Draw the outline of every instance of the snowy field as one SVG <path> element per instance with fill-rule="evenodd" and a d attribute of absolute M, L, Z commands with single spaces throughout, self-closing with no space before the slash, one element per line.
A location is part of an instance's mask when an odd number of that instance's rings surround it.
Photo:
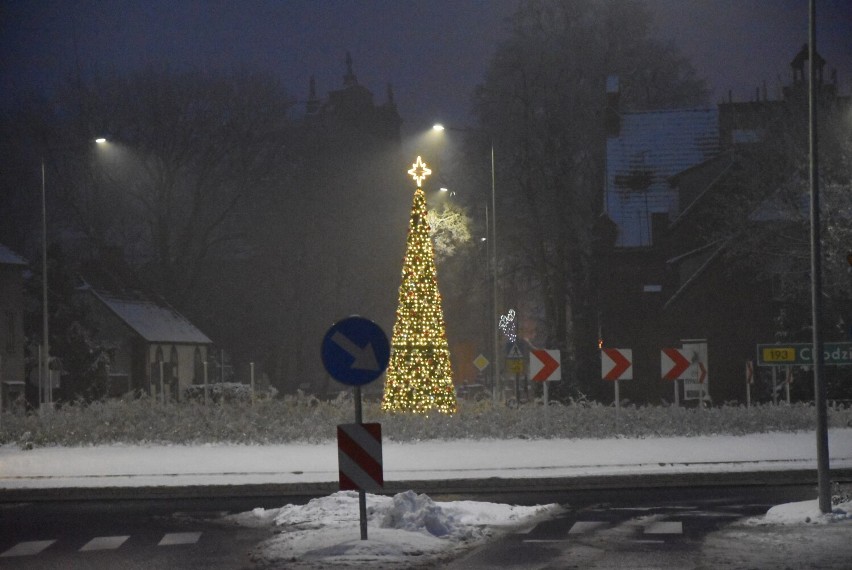
<path fill-rule="evenodd" d="M 386 482 L 493 478 L 544 478 L 609 475 L 699 473 L 816 468 L 816 438 L 814 432 L 766 433 L 741 436 L 704 436 L 631 439 L 625 438 L 591 439 L 430 440 L 417 443 L 384 442 L 383 447 L 384 478 Z M 0 446 L 0 489 L 85 487 L 164 486 L 251 484 L 287 484 L 337 482 L 338 472 L 336 441 L 317 444 L 241 445 L 209 444 L 192 446 L 176 445 L 111 445 L 80 447 L 46 447 L 25 451 L 14 445 Z M 832 468 L 852 468 L 852 428 L 829 429 L 829 444 Z"/>

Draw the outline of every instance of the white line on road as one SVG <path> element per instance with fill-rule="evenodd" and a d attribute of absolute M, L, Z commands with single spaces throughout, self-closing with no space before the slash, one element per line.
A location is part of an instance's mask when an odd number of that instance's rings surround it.
<path fill-rule="evenodd" d="M 602 521 L 578 521 L 574 523 L 569 531 L 569 534 L 580 534 L 584 533 L 591 532 L 609 523 Z"/>
<path fill-rule="evenodd" d="M 168 546 L 177 545 L 194 544 L 198 542 L 202 533 L 200 532 L 184 532 L 182 533 L 169 533 L 165 535 L 158 545 L 159 546 Z"/>
<path fill-rule="evenodd" d="M 111 550 L 119 548 L 123 543 L 129 539 L 129 536 L 118 536 L 96 537 L 91 540 L 78 550 L 81 552 L 88 551 Z"/>
<path fill-rule="evenodd" d="M 57 541 L 55 540 L 44 540 L 40 541 L 31 541 L 21 542 L 1 554 L 0 557 L 8 557 L 29 556 L 38 554 Z"/>

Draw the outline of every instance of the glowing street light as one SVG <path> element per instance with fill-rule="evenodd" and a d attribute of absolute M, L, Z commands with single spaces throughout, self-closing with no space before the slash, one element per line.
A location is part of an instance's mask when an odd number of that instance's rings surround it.
<path fill-rule="evenodd" d="M 498 306 L 497 280 L 497 236 L 496 213 L 496 195 L 494 147 L 493 139 L 489 137 L 490 147 L 491 175 L 491 238 L 490 243 L 492 271 L 492 301 L 493 305 L 491 317 L 493 322 L 490 326 L 493 332 L 493 366 L 494 376 L 493 397 L 495 401 L 502 399 L 502 380 L 500 374 L 500 368 L 499 333 L 497 325 L 500 317 Z M 437 122 L 431 129 L 437 132 L 442 132 L 447 130 L 488 134 L 481 130 L 471 128 L 449 127 Z"/>

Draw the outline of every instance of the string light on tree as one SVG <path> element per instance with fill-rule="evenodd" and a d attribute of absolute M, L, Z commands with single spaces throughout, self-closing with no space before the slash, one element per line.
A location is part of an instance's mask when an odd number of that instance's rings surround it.
<path fill-rule="evenodd" d="M 448 414 L 457 411 L 456 393 L 452 381 L 450 358 L 440 295 L 438 288 L 433 246 L 430 236 L 425 197 L 422 187 L 423 180 L 432 173 L 419 155 L 408 172 L 417 184 L 412 207 L 395 323 L 392 337 L 390 362 L 388 366 L 382 408 L 387 411 L 427 413 L 433 410 Z"/>

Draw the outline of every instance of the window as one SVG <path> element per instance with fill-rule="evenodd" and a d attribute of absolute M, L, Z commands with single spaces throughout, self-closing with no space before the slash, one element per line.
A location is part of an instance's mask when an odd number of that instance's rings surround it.
<path fill-rule="evenodd" d="M 172 346 L 171 349 L 169 362 L 172 373 L 172 378 L 177 381 L 178 375 L 178 352 L 175 346 Z"/>

